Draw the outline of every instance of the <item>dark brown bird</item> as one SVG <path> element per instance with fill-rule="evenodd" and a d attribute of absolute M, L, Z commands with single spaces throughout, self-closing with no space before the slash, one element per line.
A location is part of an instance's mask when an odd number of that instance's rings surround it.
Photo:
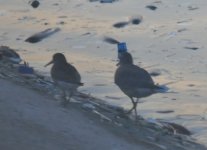
<path fill-rule="evenodd" d="M 135 114 L 137 118 L 137 111 L 136 109 L 139 98 L 141 98 L 149 96 L 152 94 L 159 92 L 162 88 L 154 84 L 154 82 L 149 73 L 145 70 L 133 64 L 133 60 L 131 54 L 127 52 L 124 52 L 120 57 L 120 61 L 118 65 L 118 67 L 115 73 L 115 78 L 114 76 L 115 83 L 123 92 L 124 93 L 131 99 L 133 106 L 128 112 L 129 113 L 131 113 L 134 109 L 135 113 Z M 135 97 L 136 99 L 136 100 L 134 99 Z"/>
<path fill-rule="evenodd" d="M 56 85 L 61 89 L 62 89 L 64 98 L 63 104 L 65 107 L 70 100 L 70 99 L 77 90 L 77 89 L 79 86 L 83 86 L 83 83 L 81 83 L 81 77 L 79 73 L 74 66 L 73 66 L 69 63 L 67 61 L 65 57 L 62 53 L 57 53 L 53 55 L 53 59 L 47 64 L 46 63 L 45 67 L 53 63 L 53 65 L 51 69 L 51 76 Z M 67 100 L 67 96 L 69 97 Z"/>

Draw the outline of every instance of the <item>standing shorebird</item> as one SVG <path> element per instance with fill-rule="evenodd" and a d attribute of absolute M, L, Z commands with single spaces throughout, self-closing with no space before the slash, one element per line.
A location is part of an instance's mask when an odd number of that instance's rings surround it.
<path fill-rule="evenodd" d="M 151 77 L 149 73 L 145 70 L 133 64 L 133 60 L 131 54 L 127 52 L 124 52 L 120 57 L 120 61 L 118 64 L 119 67 L 117 69 L 115 73 L 115 78 L 114 76 L 115 83 L 123 92 L 124 93 L 131 99 L 133 106 L 127 113 L 131 113 L 134 109 L 136 117 L 137 117 L 137 106 L 139 98 L 150 96 L 150 95 L 158 92 L 163 88 L 154 84 L 154 82 Z"/>
<path fill-rule="evenodd" d="M 67 61 L 65 57 L 62 53 L 57 53 L 55 54 L 54 54 L 52 59 L 49 63 L 45 65 L 45 67 L 53 63 L 53 65 L 51 69 L 51 76 L 56 85 L 63 91 L 64 100 L 62 104 L 65 106 L 66 105 L 67 105 L 70 100 L 70 99 L 77 90 L 77 89 L 79 86 L 83 86 L 83 83 L 81 83 L 81 77 L 79 73 L 74 66 L 73 66 L 69 63 Z"/>

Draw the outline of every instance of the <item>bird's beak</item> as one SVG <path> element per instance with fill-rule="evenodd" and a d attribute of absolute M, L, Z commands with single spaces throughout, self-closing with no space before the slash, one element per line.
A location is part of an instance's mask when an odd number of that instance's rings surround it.
<path fill-rule="evenodd" d="M 46 67 L 54 62 L 52 61 L 54 60 L 51 61 L 44 66 L 45 67 Z"/>

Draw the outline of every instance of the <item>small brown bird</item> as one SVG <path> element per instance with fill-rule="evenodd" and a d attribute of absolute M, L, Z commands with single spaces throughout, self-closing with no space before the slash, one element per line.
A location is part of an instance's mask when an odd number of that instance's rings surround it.
<path fill-rule="evenodd" d="M 136 108 L 138 103 L 139 98 L 150 96 L 151 94 L 158 93 L 158 92 L 163 89 L 157 85 L 155 85 L 153 80 L 150 75 L 147 71 L 133 64 L 133 60 L 131 54 L 127 52 L 124 52 L 120 57 L 120 62 L 118 63 L 118 67 L 115 73 L 115 78 L 114 76 L 115 83 L 123 92 L 124 93 L 131 99 L 133 106 L 127 113 L 131 113 L 134 109 L 135 113 L 135 114 L 137 118 L 137 112 Z M 136 100 L 134 99 L 135 97 L 136 99 Z"/>
<path fill-rule="evenodd" d="M 63 91 L 64 100 L 62 104 L 65 106 L 67 105 L 70 100 L 70 99 L 77 90 L 77 89 L 79 86 L 83 86 L 83 83 L 81 83 L 81 77 L 79 73 L 74 66 L 73 66 L 69 63 L 67 61 L 65 57 L 62 53 L 56 53 L 53 56 L 53 58 L 50 62 L 45 65 L 45 67 L 53 63 L 53 65 L 51 69 L 51 76 L 56 85 Z M 67 96 L 69 97 L 67 100 Z"/>

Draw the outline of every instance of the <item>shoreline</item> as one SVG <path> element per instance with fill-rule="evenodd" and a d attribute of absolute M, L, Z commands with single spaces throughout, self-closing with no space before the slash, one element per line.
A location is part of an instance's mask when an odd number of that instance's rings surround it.
<path fill-rule="evenodd" d="M 39 125 L 40 121 L 42 122 L 41 127 L 42 127 L 51 135 L 51 128 L 60 136 L 64 135 L 59 135 L 59 131 L 64 132 L 65 139 L 62 142 L 68 146 L 82 139 L 81 144 L 83 147 L 78 149 L 87 149 L 84 143 L 91 143 L 88 145 L 94 146 L 99 149 L 101 148 L 106 149 L 104 146 L 98 146 L 101 144 L 106 146 L 107 143 L 107 149 L 112 149 L 115 142 L 118 146 L 118 149 L 137 149 L 138 146 L 141 149 L 172 149 L 186 149 L 184 148 L 192 149 L 196 148 L 202 150 L 207 148 L 197 142 L 189 136 L 169 132 L 165 128 L 149 122 L 143 119 L 136 123 L 131 119 L 127 117 L 123 117 L 113 118 L 121 111 L 123 111 L 122 108 L 109 105 L 100 100 L 84 94 L 79 93 L 73 98 L 73 102 L 66 108 L 61 107 L 58 101 L 53 98 L 57 96 L 57 92 L 54 88 L 51 82 L 44 81 L 44 76 L 26 77 L 16 72 L 16 67 L 12 67 L 12 65 L 5 66 L 5 64 L 0 64 L 1 72 L 0 70 L 1 90 L 1 103 L 3 114 L 3 121 L 9 124 L 13 124 L 5 134 L 9 137 L 6 143 L 13 142 L 17 142 L 13 139 L 10 141 L 14 132 L 19 132 L 15 129 L 23 122 L 22 130 L 29 128 L 28 133 L 32 132 L 35 135 L 29 138 L 34 138 L 39 130 L 39 126 L 36 130 L 36 125 Z M 69 127 L 65 124 L 70 123 L 74 120 L 81 120 L 81 123 Z M 8 109 L 10 110 L 13 118 L 6 117 Z M 55 141 L 49 140 L 47 144 L 51 145 Z M 63 142 L 69 140 L 74 142 L 68 144 Z M 71 136 L 71 130 L 76 139 L 67 136 Z M 23 144 L 18 146 L 24 146 L 25 142 L 20 140 Z M 110 140 L 111 144 L 108 144 L 109 141 L 104 141 L 104 139 Z M 63 125 L 59 125 L 58 122 L 63 122 Z M 17 136 L 22 136 L 21 133 L 17 133 Z M 2 105 L 6 103 L 7 109 Z M 15 114 L 22 114 L 19 116 L 13 116 Z M 98 137 L 100 141 L 94 142 Z M 86 136 L 92 136 L 90 140 Z M 24 116 L 27 116 L 26 121 L 26 125 Z M 41 133 L 37 136 L 41 138 Z M 4 134 L 0 137 L 4 139 Z M 12 87 L 12 96 L 10 93 Z M 59 115 L 59 118 L 53 117 Z M 40 142 L 41 146 L 45 145 Z M 49 118 L 45 122 L 45 118 Z M 7 129 L 7 125 L 3 124 Z M 10 145 L 2 145 L 6 147 Z M 96 149 L 90 147 L 88 149 Z M 10 109 L 10 103 L 12 107 Z M 78 116 L 75 116 L 77 112 Z M 96 131 L 93 131 L 95 127 Z M 74 131 L 76 130 L 82 130 L 80 131 Z M 10 100 L 8 101 L 8 96 Z M 83 135 L 85 136 L 83 140 Z"/>
<path fill-rule="evenodd" d="M 0 79 L 1 85 L 4 89 L 1 89 L 1 120 L 0 118 L 1 126 L 0 145 L 1 149 L 8 149 L 12 150 L 19 149 L 27 149 L 34 150 L 38 149 L 53 150 L 62 149 L 62 150 L 70 148 L 71 150 L 84 149 L 88 150 L 93 149 L 113 149 L 113 145 L 118 149 L 136 149 L 136 147 L 144 148 L 144 146 L 134 144 L 127 142 L 123 139 L 111 133 L 104 128 L 99 126 L 92 120 L 88 119 L 83 112 L 79 112 L 76 108 L 71 107 L 67 110 L 57 105 L 57 103 L 49 98 L 39 94 L 33 91 L 22 86 L 17 85 L 9 81 L 4 80 Z M 9 93 L 12 88 L 12 95 Z M 13 98 L 14 95 L 19 98 Z"/>

